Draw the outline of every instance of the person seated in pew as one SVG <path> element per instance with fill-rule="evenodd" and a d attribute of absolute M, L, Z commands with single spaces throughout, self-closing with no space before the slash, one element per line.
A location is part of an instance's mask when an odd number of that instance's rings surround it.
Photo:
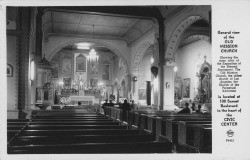
<path fill-rule="evenodd" d="M 196 113 L 202 113 L 201 109 L 201 105 L 199 103 L 198 108 L 198 110 L 196 110 Z"/>
<path fill-rule="evenodd" d="M 193 102 L 191 107 L 192 111 L 195 111 L 195 107 L 196 107 L 194 102 Z"/>
<path fill-rule="evenodd" d="M 127 121 L 127 115 L 131 109 L 130 105 L 127 101 L 126 99 L 125 99 L 123 104 L 121 105 L 122 113 L 122 120 Z"/>
<path fill-rule="evenodd" d="M 105 103 L 102 104 L 102 108 L 103 108 L 108 105 L 108 100 L 106 98 Z"/>
<path fill-rule="evenodd" d="M 191 113 L 191 109 L 189 107 L 189 103 L 187 101 L 185 104 L 185 108 L 184 108 L 178 112 L 177 111 L 178 114 L 189 113 L 190 114 Z"/>
<path fill-rule="evenodd" d="M 107 106 L 114 107 L 114 102 L 113 104 L 112 100 L 110 100 Z"/>
<path fill-rule="evenodd" d="M 106 115 L 106 111 L 105 107 L 108 106 L 108 100 L 106 98 L 105 103 L 104 102 L 102 106 L 104 113 L 104 115 Z"/>

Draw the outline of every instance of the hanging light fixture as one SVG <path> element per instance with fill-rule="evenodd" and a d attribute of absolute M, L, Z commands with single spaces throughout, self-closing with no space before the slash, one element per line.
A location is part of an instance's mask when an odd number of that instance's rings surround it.
<path fill-rule="evenodd" d="M 93 60 L 98 61 L 99 56 L 97 54 L 94 48 L 94 46 L 90 51 L 88 57 L 87 57 L 89 61 L 95 61 Z M 94 25 L 92 25 L 93 27 L 93 36 L 92 34 L 93 38 L 93 42 L 94 40 Z"/>

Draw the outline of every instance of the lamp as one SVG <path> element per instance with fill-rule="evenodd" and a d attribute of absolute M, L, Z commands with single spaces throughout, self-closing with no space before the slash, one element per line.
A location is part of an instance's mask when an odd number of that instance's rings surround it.
<path fill-rule="evenodd" d="M 32 82 L 35 78 L 35 63 L 33 59 L 30 63 L 30 78 Z"/>
<path fill-rule="evenodd" d="M 94 61 L 94 60 L 98 61 L 99 56 L 97 54 L 94 48 L 92 48 L 89 53 L 88 57 L 87 57 L 89 61 Z M 93 41 L 94 39 L 94 25 L 92 25 L 93 27 Z"/>
<path fill-rule="evenodd" d="M 150 59 L 150 63 L 153 64 L 154 62 L 154 60 L 153 55 Z"/>
<path fill-rule="evenodd" d="M 137 77 L 135 77 L 137 76 L 133 77 L 133 81 L 136 82 L 137 81 Z"/>
<path fill-rule="evenodd" d="M 177 72 L 178 70 L 177 66 L 174 67 L 174 72 Z"/>

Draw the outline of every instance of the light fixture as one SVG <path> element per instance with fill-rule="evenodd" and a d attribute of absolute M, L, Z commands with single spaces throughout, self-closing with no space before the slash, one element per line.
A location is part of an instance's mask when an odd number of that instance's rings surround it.
<path fill-rule="evenodd" d="M 97 54 L 94 48 L 92 48 L 89 53 L 89 56 L 87 57 L 89 61 L 94 61 L 94 60 L 98 61 L 99 56 Z M 92 25 L 93 27 L 93 42 L 94 40 L 94 25 Z"/>
<path fill-rule="evenodd" d="M 154 60 L 153 55 L 150 59 L 150 63 L 153 64 L 154 62 Z"/>
<path fill-rule="evenodd" d="M 177 72 L 178 70 L 177 66 L 174 67 L 174 72 Z"/>
<path fill-rule="evenodd" d="M 30 79 L 33 81 L 35 78 L 35 64 L 34 60 L 31 60 L 30 67 Z"/>
<path fill-rule="evenodd" d="M 87 42 L 80 42 L 82 43 L 77 43 L 74 45 L 78 48 L 76 49 L 89 50 L 91 45 L 91 44 Z"/>
<path fill-rule="evenodd" d="M 87 46 L 77 46 L 77 49 L 85 50 L 89 50 L 91 48 Z"/>
<path fill-rule="evenodd" d="M 137 81 L 137 77 L 133 77 L 133 81 L 136 82 Z"/>

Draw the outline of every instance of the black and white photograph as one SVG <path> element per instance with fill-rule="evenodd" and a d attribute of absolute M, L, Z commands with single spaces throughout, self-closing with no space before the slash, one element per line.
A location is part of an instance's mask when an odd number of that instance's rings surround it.
<path fill-rule="evenodd" d="M 249 17 L 250 13 L 247 9 L 250 5 L 249 1 L 242 0 L 239 4 L 228 4 L 228 8 L 223 8 L 223 1 L 202 3 L 197 0 L 187 3 L 181 0 L 175 3 L 168 1 L 137 3 L 120 2 L 74 3 L 57 1 L 50 4 L 37 0 L 37 4 L 28 0 L 24 3 L 3 0 L 0 4 L 1 22 L 5 22 L 2 41 L 5 46 L 0 50 L 6 58 L 0 58 L 0 63 L 7 64 L 7 77 L 5 68 L 4 80 L 6 92 L 4 92 L 2 110 L 6 114 L 3 118 L 3 126 L 7 129 L 1 130 L 2 151 L 0 159 L 18 159 L 28 157 L 52 157 L 64 159 L 174 159 L 227 159 L 234 158 L 241 153 L 238 159 L 249 159 L 250 155 L 246 151 L 247 144 L 250 131 L 249 124 L 249 112 L 246 94 L 242 94 L 250 91 L 248 83 L 250 79 L 246 69 L 249 65 L 245 55 L 249 51 L 246 38 L 250 36 L 250 22 L 243 21 L 238 15 Z M 242 10 L 237 8 L 235 12 L 236 17 L 231 18 L 237 22 L 229 22 L 227 14 L 233 16 L 232 9 L 244 6 Z M 240 146 L 244 148 L 238 154 L 232 151 Z M 79 82 L 79 75 L 84 84 L 74 82 Z"/>

